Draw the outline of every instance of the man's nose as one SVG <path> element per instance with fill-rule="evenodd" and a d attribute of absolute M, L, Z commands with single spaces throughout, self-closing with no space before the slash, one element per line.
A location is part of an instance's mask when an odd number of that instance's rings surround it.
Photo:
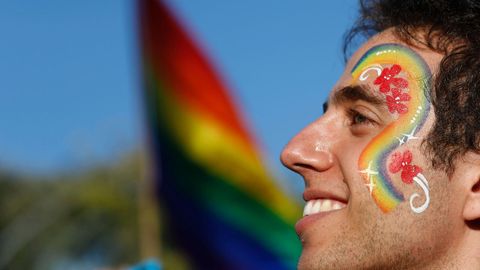
<path fill-rule="evenodd" d="M 334 137 L 330 130 L 323 125 L 321 118 L 305 128 L 290 141 L 283 150 L 281 156 L 281 161 L 285 166 L 294 171 L 305 176 L 304 173 L 313 170 L 319 172 L 326 171 L 332 167 L 334 163 L 334 156 L 332 152 L 332 148 Z"/>

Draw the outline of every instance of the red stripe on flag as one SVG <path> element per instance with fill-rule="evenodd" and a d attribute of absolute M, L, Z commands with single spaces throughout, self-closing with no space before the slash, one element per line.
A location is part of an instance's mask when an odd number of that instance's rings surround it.
<path fill-rule="evenodd" d="M 241 137 L 254 147 L 255 144 L 252 137 L 247 131 L 243 122 L 238 115 L 236 107 L 229 97 L 228 92 L 221 81 L 215 74 L 211 65 L 202 55 L 200 51 L 161 1 L 151 0 L 141 2 L 141 34 L 143 42 L 144 57 L 153 67 L 156 76 L 163 81 L 179 102 L 184 103 L 189 107 L 211 117 Z"/>

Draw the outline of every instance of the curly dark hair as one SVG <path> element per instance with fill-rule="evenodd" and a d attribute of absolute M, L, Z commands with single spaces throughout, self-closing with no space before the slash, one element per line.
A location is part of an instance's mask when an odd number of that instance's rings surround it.
<path fill-rule="evenodd" d="M 349 55 L 351 48 L 358 37 L 369 37 L 386 29 L 392 28 L 396 36 L 408 44 L 419 44 L 445 55 L 440 64 L 438 73 L 434 74 L 431 93 L 427 93 L 430 97 L 434 109 L 436 120 L 433 127 L 423 142 L 426 150 L 430 155 L 433 168 L 442 169 L 450 175 L 454 172 L 456 161 L 470 151 L 480 154 L 480 0 L 360 0 L 360 16 L 351 29 L 345 36 L 343 50 L 346 59 Z"/>

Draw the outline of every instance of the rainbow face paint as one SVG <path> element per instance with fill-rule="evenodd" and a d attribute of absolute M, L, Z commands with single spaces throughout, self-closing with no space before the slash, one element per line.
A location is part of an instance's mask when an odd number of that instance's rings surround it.
<path fill-rule="evenodd" d="M 429 81 L 431 74 L 429 67 L 419 55 L 407 47 L 397 44 L 384 44 L 373 47 L 367 51 L 356 64 L 351 71 L 354 84 L 370 78 L 375 78 L 373 87 L 384 94 L 390 113 L 398 114 L 398 119 L 394 121 L 373 139 L 369 143 L 361 154 L 358 163 L 359 170 L 376 204 L 386 213 L 392 210 L 401 202 L 405 200 L 403 194 L 393 184 L 387 171 L 388 163 L 394 150 L 414 139 L 419 139 L 415 136 L 423 126 L 430 110 L 430 105 L 427 96 L 430 91 L 430 85 Z M 419 207 L 415 206 L 414 200 L 421 195 L 416 194 L 410 195 L 410 205 L 413 212 L 421 213 L 428 207 L 429 201 L 428 182 L 417 166 L 400 162 L 401 167 L 394 172 L 401 172 L 403 181 L 404 174 L 408 174 L 408 180 L 419 185 L 424 192 L 425 200 Z M 405 158 L 411 161 L 412 157 L 407 154 Z M 408 171 L 412 168 L 417 171 Z M 394 160 L 389 162 L 393 164 Z"/>

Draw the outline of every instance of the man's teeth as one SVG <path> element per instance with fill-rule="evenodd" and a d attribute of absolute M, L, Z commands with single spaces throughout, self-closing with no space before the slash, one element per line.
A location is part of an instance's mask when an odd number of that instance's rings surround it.
<path fill-rule="evenodd" d="M 307 202 L 304 209 L 303 216 L 311 215 L 322 212 L 326 212 L 336 210 L 338 210 L 346 207 L 346 205 L 345 204 L 334 200 L 324 199 L 318 199 L 316 200 L 311 200 Z"/>

